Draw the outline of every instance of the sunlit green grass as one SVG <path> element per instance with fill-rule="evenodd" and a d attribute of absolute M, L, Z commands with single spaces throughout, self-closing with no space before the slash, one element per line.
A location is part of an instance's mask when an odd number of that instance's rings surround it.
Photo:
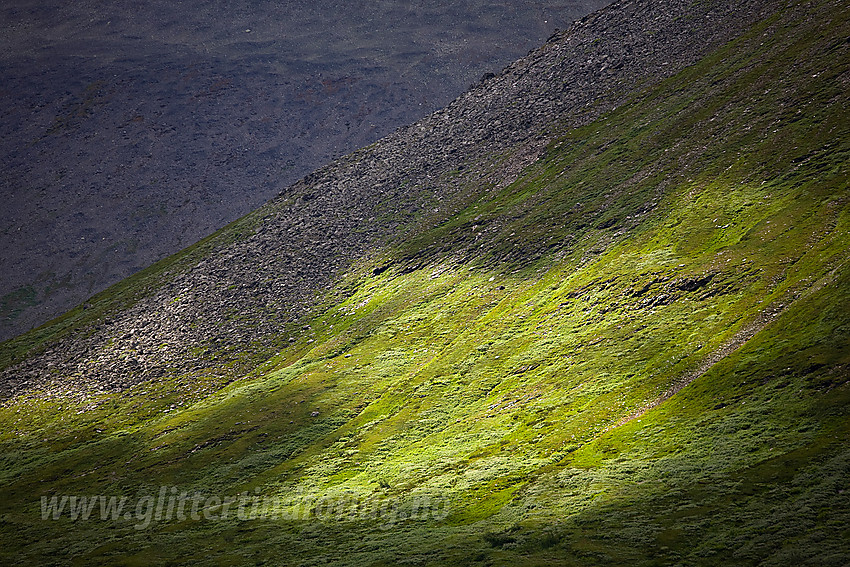
<path fill-rule="evenodd" d="M 343 301 L 330 294 L 309 324 L 312 334 L 257 367 L 249 377 L 221 388 L 214 377 L 170 377 L 116 394 L 58 399 L 34 393 L 0 407 L 3 560 L 8 563 L 152 564 L 380 564 L 602 565 L 847 563 L 850 507 L 847 474 L 850 279 L 847 157 L 850 150 L 845 88 L 847 11 L 824 1 L 809 19 L 787 11 L 591 125 L 567 132 L 516 182 L 496 193 L 483 191 L 455 216 L 354 267 L 341 283 Z M 392 502 L 395 515 L 306 515 L 298 519 L 156 522 L 139 531 L 134 520 L 39 520 L 40 496 L 76 494 L 154 495 L 163 486 L 220 495 L 251 493 L 282 498 L 308 509 L 324 497 L 348 495 L 360 502 Z M 406 517 L 402 512 L 425 494 L 444 504 L 439 515 Z M 785 33 L 763 35 L 775 25 Z"/>

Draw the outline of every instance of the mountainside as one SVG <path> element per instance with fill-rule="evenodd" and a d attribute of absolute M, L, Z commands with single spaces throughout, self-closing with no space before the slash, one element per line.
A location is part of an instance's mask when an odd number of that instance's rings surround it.
<path fill-rule="evenodd" d="M 98 291 L 185 247 L 268 201 L 284 188 L 328 161 L 369 143 L 444 106 L 487 72 L 498 70 L 544 40 L 555 30 L 604 5 L 608 0 L 495 2 L 487 0 L 398 2 L 335 2 L 186 0 L 181 2 L 111 0 L 106 3 L 81 0 L 59 6 L 48 0 L 8 0 L 0 6 L 0 189 L 5 205 L 0 211 L 0 340 L 6 340 L 63 313 Z"/>
<path fill-rule="evenodd" d="M 850 288 L 848 205 L 850 13 L 842 1 L 621 1 L 595 12 L 435 113 L 311 174 L 250 215 L 90 299 L 86 304 L 23 336 L 1 344 L 2 561 L 9 564 L 550 565 L 848 564 L 850 519 L 848 387 Z"/>

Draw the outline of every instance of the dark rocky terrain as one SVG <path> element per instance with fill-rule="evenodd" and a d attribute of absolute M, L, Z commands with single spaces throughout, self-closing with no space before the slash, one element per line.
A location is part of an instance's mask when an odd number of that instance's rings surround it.
<path fill-rule="evenodd" d="M 0 7 L 0 161 L 0 194 L 5 202 L 0 215 L 0 341 L 64 312 L 97 291 L 190 244 L 262 204 L 286 186 L 321 165 L 442 107 L 485 73 L 495 71 L 538 44 L 554 30 L 604 4 L 607 0 L 505 3 L 483 1 L 402 3 L 270 2 L 79 2 L 58 6 L 38 0 L 15 0 Z"/>
<path fill-rule="evenodd" d="M 3 565 L 414 566 L 418 567 L 739 565 L 749 567 L 850 564 L 850 258 L 850 12 L 843 0 L 620 0 L 570 25 L 498 73 L 486 75 L 447 105 L 284 186 L 268 183 L 273 199 L 202 240 L 139 271 L 38 328 L 0 344 L 0 561 Z M 98 125 L 98 91 L 34 149 Z M 204 131 L 218 131 L 204 121 L 231 90 L 192 98 L 209 110 L 198 119 Z M 259 151 L 234 156 L 233 173 L 274 158 Z M 150 108 L 127 127 L 146 128 Z M 229 185 L 226 159 L 218 177 Z"/>
<path fill-rule="evenodd" d="M 550 139 L 567 128 L 585 124 L 624 101 L 635 84 L 672 75 L 762 17 L 773 3 L 753 0 L 730 6 L 707 3 L 697 9 L 685 0 L 658 4 L 647 1 L 621 2 L 581 20 L 499 74 L 486 79 L 444 108 L 372 145 L 337 160 L 282 191 L 280 196 L 239 222 L 244 225 L 236 242 L 229 230 L 226 244 L 211 240 L 215 250 L 185 273 L 173 274 L 163 267 L 155 273 L 156 289 L 141 292 L 136 304 L 124 311 L 106 313 L 84 327 L 70 327 L 64 338 L 42 354 L 4 368 L 0 382 L 5 397 L 43 384 L 54 376 L 73 388 L 120 389 L 151 378 L 214 371 L 228 381 L 249 370 L 254 360 L 270 356 L 290 338 L 280 331 L 303 317 L 315 293 L 333 281 L 335 274 L 414 230 L 418 223 L 438 224 L 468 201 L 470 185 L 484 191 L 505 187 L 521 169 L 537 159 Z M 533 260 L 549 243 L 528 241 L 516 251 Z M 519 147 L 507 165 L 493 160 L 502 150 Z M 225 359 L 242 360 L 246 364 L 222 365 Z"/>

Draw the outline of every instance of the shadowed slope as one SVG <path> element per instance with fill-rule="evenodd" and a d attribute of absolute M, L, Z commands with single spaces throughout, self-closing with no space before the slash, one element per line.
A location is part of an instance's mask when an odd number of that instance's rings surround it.
<path fill-rule="evenodd" d="M 183 374 L 188 380 L 212 371 L 218 381 L 235 379 L 294 338 L 313 296 L 355 260 L 369 257 L 386 244 L 448 218 L 472 200 L 503 188 L 542 153 L 549 140 L 568 127 L 584 123 L 625 101 L 635 82 L 658 80 L 695 61 L 706 50 L 733 36 L 746 22 L 756 20 L 765 8 L 760 1 L 740 5 L 704 4 L 697 12 L 685 1 L 661 5 L 651 2 L 617 5 L 589 17 L 438 112 L 308 176 L 273 201 L 192 249 L 169 259 L 91 300 L 89 306 L 4 345 L 0 364 L 7 366 L 1 386 L 9 393 L 39 385 L 57 376 L 61 385 L 69 375 L 75 388 L 121 388 L 148 378 Z M 46 354 L 9 366 L 32 348 L 42 349 L 55 343 Z M 532 248 L 540 243 L 530 241 L 523 245 Z M 651 208 L 651 198 L 639 204 Z M 122 306 L 139 301 L 131 310 Z"/>
<path fill-rule="evenodd" d="M 440 133 L 441 120 L 488 96 L 488 83 L 428 120 L 322 170 L 261 211 L 123 289 L 138 289 L 141 299 L 122 316 L 135 321 L 147 306 L 153 326 L 169 292 L 177 322 L 184 297 L 200 303 L 186 323 L 216 321 L 222 305 L 235 302 L 233 330 L 266 324 L 283 347 L 272 357 L 222 336 L 196 356 L 222 364 L 211 373 L 132 377 L 125 384 L 110 382 L 106 355 L 87 353 L 79 368 L 94 369 L 89 382 L 73 382 L 58 372 L 52 384 L 18 385 L 2 409 L 4 555 L 22 564 L 53 557 L 92 564 L 149 563 L 332 565 L 469 565 L 846 564 L 848 557 L 848 328 L 850 301 L 847 107 L 850 21 L 842 2 L 773 3 L 735 38 L 678 72 L 634 91 L 593 119 L 548 129 L 548 139 L 505 132 L 502 147 L 493 139 L 470 144 L 470 162 L 454 162 L 448 145 L 443 176 L 428 175 L 439 161 L 420 149 L 406 160 L 389 149 Z M 299 324 L 284 334 L 271 313 L 259 318 L 249 296 L 271 308 L 265 280 L 228 292 L 209 283 L 215 277 L 274 272 L 270 232 L 292 227 L 293 256 L 307 257 L 320 229 L 303 212 L 335 210 L 333 187 L 348 187 L 343 171 L 358 171 L 357 180 L 382 180 L 382 161 L 395 173 L 422 172 L 404 186 L 368 184 L 346 214 L 388 218 L 355 227 L 396 226 L 396 232 L 351 232 L 333 280 L 292 271 L 290 277 L 312 282 L 310 312 L 286 314 Z M 40 497 L 124 494 L 132 510 L 127 517 L 40 520 Z M 198 519 L 148 515 L 136 505 L 164 489 L 166 495 L 201 494 Z M 615 14 L 602 12 L 491 82 L 530 89 L 535 75 L 524 66 Z M 56 326 L 81 324 L 123 301 L 117 289 Z M 142 327 L 108 347 L 128 353 L 148 340 Z M 190 270 L 177 287 L 152 289 L 164 270 Z M 494 124 L 505 108 L 495 103 L 486 111 Z M 24 343 L 7 343 L 10 355 L 23 356 Z M 248 375 L 221 388 L 239 369 Z M 369 201 L 373 187 L 387 203 Z"/>
<path fill-rule="evenodd" d="M 0 341 L 13 337 L 66 311 L 94 293 L 187 246 L 255 208 L 310 171 L 442 107 L 487 72 L 496 71 L 576 19 L 605 4 L 606 0 L 496 2 L 479 0 L 450 3 L 439 0 L 369 2 L 227 1 L 218 0 L 73 2 L 61 5 L 45 0 L 9 0 L 0 5 L 0 193 L 5 201 L 0 213 Z"/>

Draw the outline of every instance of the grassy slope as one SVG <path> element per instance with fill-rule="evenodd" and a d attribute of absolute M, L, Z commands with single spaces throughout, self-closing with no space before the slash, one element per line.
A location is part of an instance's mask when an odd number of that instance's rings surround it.
<path fill-rule="evenodd" d="M 793 561 L 844 564 L 850 559 L 847 424 L 850 293 L 848 179 L 848 15 L 840 3 L 820 2 L 786 11 L 731 45 L 585 128 L 569 132 L 513 185 L 482 196 L 451 220 L 384 255 L 395 263 L 377 276 L 364 264 L 344 284 L 355 293 L 311 322 L 316 342 L 299 343 L 258 369 L 256 375 L 197 401 L 186 398 L 186 387 L 163 381 L 82 403 L 29 397 L 1 409 L 3 562 L 242 564 L 572 564 L 788 564 Z M 352 518 L 326 511 L 307 519 L 158 522 L 137 531 L 133 521 L 39 521 L 38 498 L 46 494 L 155 494 L 161 485 L 222 496 L 247 491 L 284 497 L 307 509 L 329 495 L 385 507 Z M 403 516 L 425 494 L 442 505 L 438 513 Z"/>

